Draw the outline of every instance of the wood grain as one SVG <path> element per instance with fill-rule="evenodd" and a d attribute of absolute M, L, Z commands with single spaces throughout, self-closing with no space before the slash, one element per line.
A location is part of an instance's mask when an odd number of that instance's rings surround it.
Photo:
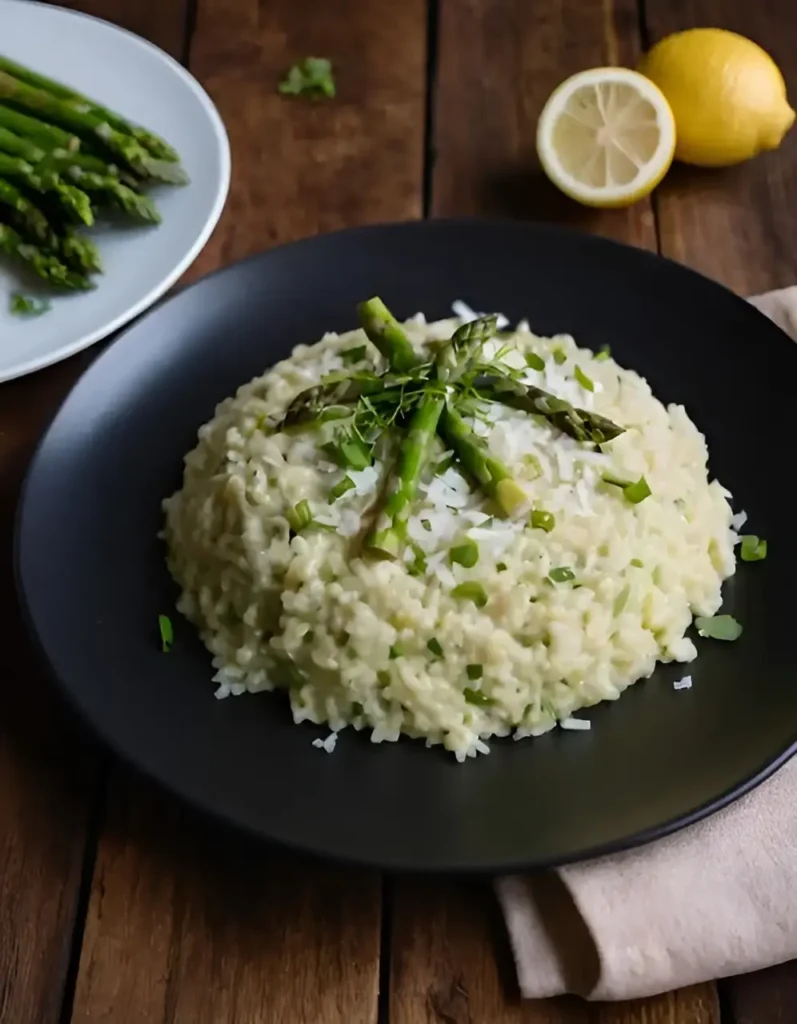
<path fill-rule="evenodd" d="M 571 202 L 550 184 L 541 172 L 535 150 L 536 121 L 548 95 L 566 76 L 589 67 L 608 63 L 635 64 L 639 53 L 637 0 L 535 0 L 461 0 L 440 4 L 438 68 L 434 102 L 434 167 L 431 209 L 435 215 L 481 214 L 562 222 L 649 248 L 656 247 L 653 215 L 647 201 L 625 211 L 594 211 Z"/>
<path fill-rule="evenodd" d="M 58 0 L 58 6 L 103 19 L 149 40 L 178 60 L 182 57 L 187 41 L 189 0 L 161 0 L 157 3 L 134 0 Z"/>
<path fill-rule="evenodd" d="M 737 167 L 715 171 L 676 166 L 658 191 L 659 222 L 662 252 L 721 281 L 741 294 L 755 293 L 797 282 L 797 248 L 794 244 L 797 202 L 797 178 L 793 172 L 797 158 L 797 131 L 792 130 L 780 149 Z M 672 31 L 708 25 L 734 30 L 750 37 L 770 52 L 784 73 L 793 103 L 797 102 L 797 8 L 792 4 L 769 0 L 646 0 L 647 27 L 651 43 Z"/>
<path fill-rule="evenodd" d="M 13 516 L 22 476 L 39 434 L 86 359 L 81 357 L 36 375 L 35 385 L 28 379 L 0 385 L 0 569 L 0 619 L 2 623 L 3 653 L 0 675 L 0 1024 L 54 1024 L 58 1019 L 67 970 L 75 918 L 87 826 L 95 793 L 95 752 L 53 688 L 28 641 L 14 593 L 11 548 Z"/>
<path fill-rule="evenodd" d="M 121 769 L 110 784 L 109 815 L 99 847 L 75 994 L 74 1023 L 159 1021 L 165 1024 L 374 1024 L 377 1012 L 382 881 L 376 875 L 297 861 L 218 829 Z M 193 276 L 273 244 L 320 231 L 366 222 L 417 216 L 421 209 L 426 31 L 424 0 L 386 0 L 297 3 L 293 0 L 199 0 L 189 65 L 215 99 L 230 132 L 234 172 L 229 204 L 211 243 L 192 272 Z M 340 98 L 327 103 L 281 98 L 275 85 L 293 61 L 310 54 L 334 59 Z"/>
<path fill-rule="evenodd" d="M 733 1024 L 794 1024 L 797 1005 L 797 961 L 777 966 L 742 977 L 727 980 L 720 984 L 726 995 L 726 1002 L 733 1015 Z"/>

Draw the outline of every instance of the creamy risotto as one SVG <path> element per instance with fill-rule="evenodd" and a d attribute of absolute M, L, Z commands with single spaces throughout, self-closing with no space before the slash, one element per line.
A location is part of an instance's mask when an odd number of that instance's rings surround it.
<path fill-rule="evenodd" d="M 492 736 L 534 737 L 556 726 L 583 727 L 574 712 L 603 700 L 616 700 L 629 685 L 653 673 L 657 661 L 689 662 L 697 653 L 686 633 L 694 615 L 712 616 L 720 606 L 722 581 L 736 570 L 730 494 L 708 476 L 706 442 L 680 405 L 662 406 L 641 376 L 579 346 L 570 336 L 538 337 L 524 323 L 485 342 L 479 360 L 521 387 L 538 388 L 587 413 L 596 412 L 624 429 L 605 444 L 579 441 L 546 418 L 497 401 L 480 401 L 477 386 L 461 408 L 462 420 L 485 454 L 507 469 L 519 497 L 507 514 L 477 482 L 444 436 L 434 435 L 403 528 L 401 549 L 379 558 L 365 541 L 382 512 L 398 452 L 411 441 L 394 418 L 363 462 L 342 460 L 334 416 L 284 430 L 280 425 L 291 402 L 312 386 L 385 371 L 385 359 L 360 329 L 297 348 L 292 355 L 221 403 L 186 459 L 182 488 L 165 503 L 169 567 L 182 592 L 178 608 L 198 629 L 214 660 L 218 696 L 285 688 L 296 720 L 368 730 L 373 741 L 395 740 L 403 733 L 452 750 L 461 759 L 487 750 Z M 419 364 L 429 364 L 462 319 L 428 323 L 419 315 L 403 327 Z"/>

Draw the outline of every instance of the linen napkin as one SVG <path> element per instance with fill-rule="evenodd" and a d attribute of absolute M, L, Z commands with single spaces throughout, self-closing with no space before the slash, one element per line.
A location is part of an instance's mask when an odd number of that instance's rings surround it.
<path fill-rule="evenodd" d="M 571 992 L 593 1000 L 622 1000 L 656 994 L 711 979 L 752 971 L 797 957 L 797 758 L 792 759 L 764 784 L 723 811 L 672 836 L 642 848 L 532 875 L 500 878 L 494 883 L 511 940 L 521 993 L 525 998 L 543 998 Z M 797 341 L 797 286 L 753 297 L 750 301 Z"/>

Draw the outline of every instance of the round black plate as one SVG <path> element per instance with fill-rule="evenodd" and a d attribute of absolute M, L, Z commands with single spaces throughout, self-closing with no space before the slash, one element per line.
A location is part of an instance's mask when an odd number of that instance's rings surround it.
<path fill-rule="evenodd" d="M 790 478 L 797 349 L 772 323 L 730 292 L 671 262 L 606 241 L 545 226 L 481 222 L 427 222 L 348 231 L 273 250 L 211 276 L 176 296 L 132 327 L 89 368 L 58 413 L 33 462 L 21 500 L 17 540 L 18 584 L 34 633 L 53 671 L 84 715 L 115 750 L 184 798 L 264 837 L 320 854 L 397 869 L 498 870 L 557 863 L 643 842 L 701 817 L 752 787 L 794 752 L 797 733 L 797 648 L 794 641 L 795 530 Z M 741 566 L 726 590 L 726 606 L 745 626 L 739 642 L 701 641 L 691 691 L 672 690 L 684 667 L 663 667 L 616 702 L 594 709 L 590 733 L 555 732 L 536 740 L 492 742 L 492 754 L 464 763 L 415 741 L 376 745 L 348 730 L 331 757 L 311 745 L 326 729 L 292 724 L 284 698 L 272 694 L 214 701 L 210 661 L 188 624 L 176 617 L 176 645 L 168 657 L 159 651 L 157 614 L 173 608 L 175 595 L 156 536 L 161 526 L 160 501 L 180 484 L 181 460 L 217 402 L 301 343 L 354 325 L 356 302 L 378 292 L 398 315 L 447 316 L 453 299 L 529 321 L 538 333 L 572 332 L 583 346 L 611 345 L 615 358 L 646 375 L 661 400 L 682 402 L 710 441 L 713 470 L 749 514 L 751 529 L 769 540 L 769 560 Z"/>

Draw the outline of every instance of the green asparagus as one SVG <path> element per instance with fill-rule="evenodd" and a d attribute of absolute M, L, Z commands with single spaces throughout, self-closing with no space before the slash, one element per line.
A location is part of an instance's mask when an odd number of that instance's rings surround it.
<path fill-rule="evenodd" d="M 76 135 L 50 124 L 6 106 L 0 101 L 0 126 L 13 133 L 32 142 L 43 150 L 48 151 L 58 148 L 73 153 L 80 149 L 81 141 Z"/>
<path fill-rule="evenodd" d="M 53 286 L 69 290 L 88 290 L 93 286 L 85 275 L 70 270 L 59 258 L 24 240 L 20 234 L 10 226 L 0 222 L 0 252 L 25 262 L 33 272 Z"/>
<path fill-rule="evenodd" d="M 0 152 L 5 154 L 19 157 L 33 164 L 37 164 L 44 159 L 46 155 L 45 151 L 36 146 L 33 142 L 18 135 L 4 127 L 0 127 Z"/>
<path fill-rule="evenodd" d="M 72 269 L 84 273 L 101 273 L 103 268 L 99 251 L 97 245 L 89 238 L 78 233 L 69 226 L 65 227 L 59 240 L 59 252 L 64 262 Z"/>
<path fill-rule="evenodd" d="M 412 346 L 403 328 L 391 313 L 380 298 L 374 297 L 357 306 L 361 324 L 367 336 L 389 363 L 393 371 L 400 373 L 411 369 L 417 365 L 418 359 Z"/>
<path fill-rule="evenodd" d="M 54 248 L 57 243 L 56 237 L 46 216 L 13 184 L 4 178 L 0 177 L 0 213 L 6 213 L 7 217 L 23 236 L 27 237 L 31 240 L 48 248 Z"/>
<path fill-rule="evenodd" d="M 456 330 L 450 342 L 440 349 L 436 363 L 437 378 L 452 383 L 460 379 L 480 353 L 483 346 L 495 333 L 497 322 L 497 315 L 489 315 L 464 324 Z"/>
<path fill-rule="evenodd" d="M 532 385 L 525 384 L 498 373 L 492 373 L 478 376 L 473 383 L 476 393 L 484 400 L 502 403 L 531 414 L 542 416 L 565 433 L 581 442 L 603 443 L 620 435 L 625 429 L 599 414 L 574 407 L 568 402 Z"/>
<path fill-rule="evenodd" d="M 475 479 L 487 496 L 493 499 L 503 515 L 511 515 L 529 500 L 524 490 L 512 478 L 508 469 L 498 460 L 491 456 L 484 442 L 473 433 L 451 403 L 447 402 L 440 417 L 439 430 L 445 444 L 452 449 L 463 468 Z"/>
<path fill-rule="evenodd" d="M 23 82 L 70 103 L 78 109 L 87 110 L 102 119 L 113 128 L 136 139 L 153 157 L 171 162 L 179 161 L 179 155 L 169 144 L 155 134 L 140 126 L 130 123 L 122 116 L 66 86 L 0 55 L 0 71 L 4 71 Z"/>
<path fill-rule="evenodd" d="M 100 205 L 106 204 L 122 211 L 133 219 L 142 223 L 157 225 L 161 222 L 161 216 L 153 200 L 147 196 L 136 191 L 112 175 L 105 175 L 83 170 L 76 166 L 65 169 L 64 174 L 70 178 L 80 190 L 88 194 Z"/>
<path fill-rule="evenodd" d="M 0 175 L 7 180 L 30 191 L 48 195 L 54 199 L 60 211 L 64 213 L 69 220 L 76 220 L 90 227 L 95 222 L 88 196 L 75 186 L 64 183 L 57 174 L 50 172 L 41 173 L 31 164 L 19 157 L 12 157 L 0 151 Z"/>
<path fill-rule="evenodd" d="M 0 104 L 12 104 L 30 114 L 36 114 L 57 125 L 110 151 L 139 175 L 175 184 L 187 183 L 187 176 L 178 165 L 165 160 L 156 159 L 134 138 L 115 129 L 104 119 L 93 112 L 75 108 L 65 101 L 41 90 L 34 88 L 0 70 Z"/>

